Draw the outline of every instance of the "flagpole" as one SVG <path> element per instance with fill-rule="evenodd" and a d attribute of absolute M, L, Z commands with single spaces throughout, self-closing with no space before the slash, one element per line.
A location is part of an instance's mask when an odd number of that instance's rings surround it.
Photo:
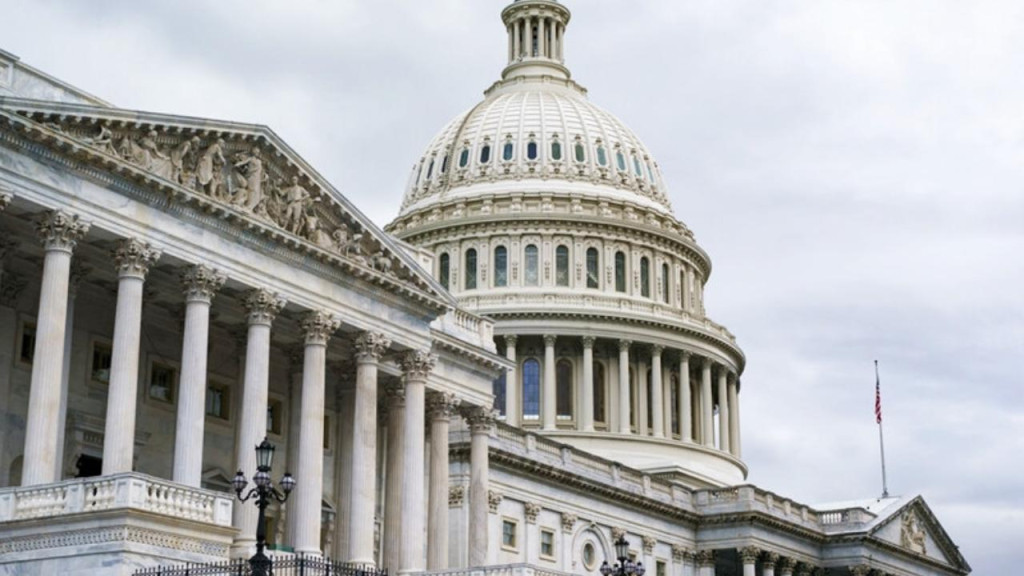
<path fill-rule="evenodd" d="M 882 498 L 888 498 L 889 496 L 887 485 L 884 444 L 884 439 L 882 421 L 881 407 L 880 386 L 880 382 L 878 366 L 878 361 L 875 359 L 876 385 L 876 404 L 875 409 L 876 415 L 876 419 L 879 429 L 880 452 L 882 477 L 883 487 Z"/>

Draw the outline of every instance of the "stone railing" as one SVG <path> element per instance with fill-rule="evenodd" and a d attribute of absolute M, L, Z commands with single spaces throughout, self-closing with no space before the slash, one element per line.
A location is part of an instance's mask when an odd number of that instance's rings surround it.
<path fill-rule="evenodd" d="M 515 563 L 517 564 L 494 565 L 475 568 L 465 568 L 425 572 L 424 575 L 435 576 L 573 576 L 572 573 L 539 567 L 525 563 Z"/>
<path fill-rule="evenodd" d="M 122 509 L 140 510 L 171 517 L 196 521 L 221 526 L 231 526 L 232 499 L 226 494 L 184 486 L 138 473 L 125 473 L 116 475 L 69 480 L 53 484 L 0 489 L 0 522 L 57 517 L 70 514 Z"/>
<path fill-rule="evenodd" d="M 778 518 L 809 527 L 830 531 L 855 528 L 868 522 L 876 516 L 863 508 L 850 508 L 834 510 L 817 510 L 750 485 L 742 485 L 726 488 L 699 490 L 695 492 L 694 502 L 698 510 L 710 514 L 758 511 L 769 514 Z"/>
<path fill-rule="evenodd" d="M 496 350 L 493 338 L 494 323 L 490 320 L 481 317 L 461 309 L 448 309 L 445 315 L 434 321 L 433 326 L 447 334 L 460 338 L 492 352 Z"/>

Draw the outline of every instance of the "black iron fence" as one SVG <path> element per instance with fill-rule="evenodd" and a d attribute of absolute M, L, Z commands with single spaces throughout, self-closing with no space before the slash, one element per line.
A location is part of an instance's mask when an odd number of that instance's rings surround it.
<path fill-rule="evenodd" d="M 270 558 L 270 575 L 275 576 L 387 576 L 387 571 L 361 567 L 316 556 L 297 555 L 293 556 Z M 219 563 L 205 564 L 193 564 L 164 567 L 156 567 L 139 570 L 134 573 L 135 576 L 249 576 L 253 573 L 248 559 L 238 559 Z"/>

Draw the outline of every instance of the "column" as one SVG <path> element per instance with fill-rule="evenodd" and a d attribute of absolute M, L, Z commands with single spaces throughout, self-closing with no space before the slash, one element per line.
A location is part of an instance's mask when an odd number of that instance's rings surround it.
<path fill-rule="evenodd" d="M 662 395 L 664 435 L 667 438 L 673 438 L 672 416 L 676 407 L 672 404 L 672 375 L 669 361 L 663 357 L 662 374 Z"/>
<path fill-rule="evenodd" d="M 519 383 L 519 374 L 516 361 L 517 351 L 517 335 L 505 335 L 506 349 L 506 357 L 515 367 L 506 373 L 506 422 L 510 425 L 515 426 L 519 426 L 521 413 L 520 403 L 521 395 Z"/>
<path fill-rule="evenodd" d="M 405 454 L 403 476 L 407 483 L 401 494 L 401 506 L 402 510 L 400 572 L 404 574 L 424 571 L 425 498 L 424 491 L 425 469 L 425 412 L 426 382 L 436 363 L 436 357 L 425 351 L 410 351 L 403 356 L 401 364 L 406 384 L 406 402 L 402 449 Z"/>
<path fill-rule="evenodd" d="M 187 269 L 181 276 L 186 302 L 183 344 L 181 358 L 174 457 L 173 464 L 173 482 L 200 488 L 203 460 L 205 412 L 209 334 L 209 313 L 213 297 L 226 281 L 226 277 L 216 270 L 204 265 L 196 265 Z"/>
<path fill-rule="evenodd" d="M 583 350 L 583 364 L 582 368 L 583 376 L 581 395 L 581 412 L 580 417 L 581 425 L 581 429 L 586 432 L 594 432 L 594 388 L 593 365 L 593 347 L 597 338 L 590 336 L 585 336 L 582 338 Z"/>
<path fill-rule="evenodd" d="M 304 343 L 296 343 L 289 348 L 288 355 L 289 360 L 288 413 L 287 443 L 288 457 L 288 470 L 299 470 L 299 442 L 301 426 L 302 387 L 305 350 Z M 289 511 L 286 520 L 286 539 L 287 545 L 294 547 L 298 518 L 296 514 L 289 512 L 296 505 L 293 500 L 285 504 L 285 508 Z"/>
<path fill-rule="evenodd" d="M 556 430 L 556 385 L 555 362 L 555 348 L 556 336 L 549 334 L 543 337 L 545 349 L 542 407 L 543 411 L 543 430 Z"/>
<path fill-rule="evenodd" d="M 143 283 L 150 266 L 159 258 L 161 252 L 138 240 L 130 239 L 122 242 L 113 254 L 119 277 L 106 416 L 102 470 L 103 476 L 132 471 L 134 445 L 140 350 Z"/>
<path fill-rule="evenodd" d="M 762 576 L 775 576 L 775 567 L 779 560 L 779 554 L 772 552 L 765 552 L 762 559 Z"/>
<path fill-rule="evenodd" d="M 413 484 L 412 479 L 404 477 L 404 458 L 406 454 L 403 448 L 405 419 L 405 386 L 403 381 L 385 387 L 387 418 L 386 453 L 383 536 L 382 541 L 382 567 L 392 574 L 398 574 L 400 564 L 403 508 L 402 503 L 402 493 L 407 484 Z"/>
<path fill-rule="evenodd" d="M 793 576 L 793 574 L 796 563 L 795 559 L 788 557 L 783 557 L 779 559 L 778 565 L 780 572 L 780 576 Z"/>
<path fill-rule="evenodd" d="M 61 393 L 57 417 L 58 425 L 57 439 L 55 445 L 55 463 L 54 478 L 58 481 L 63 480 L 64 466 L 64 451 L 66 434 L 67 408 L 71 359 L 73 347 L 73 340 L 75 305 L 76 298 L 81 281 L 90 270 L 78 261 L 72 261 L 70 272 L 69 295 L 66 316 L 64 349 L 61 382 Z M 0 237 L 0 243 L 4 242 Z M 4 251 L 0 246 L 0 252 Z"/>
<path fill-rule="evenodd" d="M 522 20 L 513 21 L 513 32 L 514 56 L 512 60 L 513 63 L 519 59 L 522 53 L 521 46 L 521 40 Z"/>
<path fill-rule="evenodd" d="M 349 545 L 347 562 L 374 568 L 374 529 L 377 439 L 377 376 L 380 359 L 391 344 L 390 338 L 378 333 L 364 332 L 356 339 L 355 348 L 357 363 L 356 383 L 351 434 L 352 438 L 351 487 L 349 493 L 349 512 L 348 525 Z"/>
<path fill-rule="evenodd" d="M 663 393 L 662 354 L 664 347 L 655 344 L 652 348 L 651 383 L 651 398 L 648 399 L 651 404 L 651 414 L 653 421 L 651 425 L 654 437 L 665 437 L 664 431 L 665 421 L 664 423 Z"/>
<path fill-rule="evenodd" d="M 711 375 L 713 361 L 709 358 L 704 358 L 702 366 L 701 395 L 701 403 L 702 441 L 705 446 L 714 447 L 713 414 L 713 405 Z"/>
<path fill-rule="evenodd" d="M 251 476 L 256 471 L 256 457 L 254 449 L 266 435 L 269 380 L 269 363 L 272 323 L 287 302 L 277 294 L 263 289 L 254 289 L 244 296 L 243 304 L 247 312 L 247 330 L 244 375 L 241 407 L 237 429 L 238 433 L 235 458 L 236 468 Z M 233 507 L 233 525 L 238 531 L 231 552 L 232 557 L 241 558 L 250 556 L 254 550 L 258 511 L 255 506 L 236 503 Z M 298 470 L 296 461 L 290 470 Z M 291 519 L 286 519 L 287 524 L 295 524 Z M 289 460 L 294 458 L 289 449 Z"/>
<path fill-rule="evenodd" d="M 740 444 L 739 419 L 739 414 L 738 393 L 737 389 L 738 385 L 737 376 L 734 374 L 730 374 L 728 385 L 728 401 L 730 409 L 730 439 L 729 452 L 739 459 L 741 457 Z"/>
<path fill-rule="evenodd" d="M 488 478 L 489 474 L 488 451 L 489 436 L 494 426 L 494 418 L 493 411 L 482 407 L 474 406 L 465 411 L 464 415 L 471 431 L 470 464 L 469 525 L 469 568 L 486 565 L 488 548 L 488 527 L 487 522 L 489 510 L 488 495 Z"/>
<path fill-rule="evenodd" d="M 630 406 L 631 402 L 629 374 L 629 348 L 633 342 L 626 340 L 619 340 L 619 432 L 623 434 L 630 434 Z"/>
<path fill-rule="evenodd" d="M 679 369 L 679 390 L 677 396 L 681 437 L 682 441 L 687 442 L 693 442 L 692 425 L 692 401 L 690 379 L 689 363 L 690 353 L 683 350 L 680 354 Z"/>
<path fill-rule="evenodd" d="M 346 425 L 354 420 L 354 388 L 355 366 L 344 362 L 337 369 L 338 376 L 337 391 L 338 417 L 337 440 L 338 451 L 335 460 L 335 495 L 337 519 L 333 549 L 338 560 L 342 560 L 349 550 L 349 527 L 350 507 L 349 496 L 352 480 L 352 462 L 353 446 L 351 428 Z"/>
<path fill-rule="evenodd" d="M 79 221 L 78 217 L 64 212 L 48 212 L 38 222 L 36 227 L 45 250 L 34 353 L 25 439 L 22 486 L 27 486 L 50 483 L 56 480 L 56 441 L 58 434 L 58 420 L 66 326 L 71 257 L 78 240 L 88 232 L 90 225 Z M 5 207 L 9 200 L 1 202 Z"/>
<path fill-rule="evenodd" d="M 443 570 L 448 568 L 449 507 L 449 433 L 450 421 L 459 402 L 452 393 L 431 393 L 427 400 L 427 410 L 430 428 L 430 450 L 429 501 L 427 540 L 427 571 Z"/>
<path fill-rule="evenodd" d="M 729 433 L 730 429 L 729 416 L 728 389 L 727 383 L 728 379 L 728 370 L 726 366 L 720 365 L 718 369 L 718 395 L 719 417 L 719 450 L 728 452 L 730 447 L 730 437 Z"/>
<path fill-rule="evenodd" d="M 648 403 L 650 400 L 647 393 L 647 377 L 648 369 L 647 364 L 643 359 L 638 359 L 636 369 L 637 403 L 636 409 L 637 433 L 642 436 L 647 436 L 649 424 L 648 419 Z"/>
<path fill-rule="evenodd" d="M 339 320 L 327 311 L 312 311 L 305 315 L 301 322 L 305 347 L 304 354 L 298 468 L 296 472 L 297 485 L 295 491 L 293 512 L 296 522 L 293 545 L 296 553 L 320 554 L 321 538 L 321 517 L 323 486 L 323 453 L 326 359 L 327 343 L 340 324 Z M 372 518 L 367 526 L 372 534 Z"/>
<path fill-rule="evenodd" d="M 514 25 L 510 23 L 507 27 L 508 39 L 508 60 L 510 64 L 514 59 Z"/>
<path fill-rule="evenodd" d="M 741 549 L 739 551 L 742 563 L 742 576 L 756 576 L 756 562 L 760 554 L 760 550 L 752 545 Z"/>
<path fill-rule="evenodd" d="M 538 35 L 538 57 L 546 57 L 546 18 L 541 17 L 537 19 Z"/>
<path fill-rule="evenodd" d="M 701 550 L 697 552 L 696 561 L 699 571 L 700 576 L 715 576 L 715 554 L 713 550 Z"/>

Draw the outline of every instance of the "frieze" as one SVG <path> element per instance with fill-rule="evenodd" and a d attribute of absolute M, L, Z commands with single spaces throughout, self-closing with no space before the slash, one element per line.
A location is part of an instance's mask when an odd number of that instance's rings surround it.
<path fill-rule="evenodd" d="M 88 546 L 116 542 L 130 542 L 159 547 L 164 549 L 213 557 L 225 557 L 230 549 L 229 544 L 183 536 L 178 534 L 130 526 L 114 527 L 51 533 L 13 538 L 0 542 L 0 555 L 29 552 L 40 550 Z"/>

